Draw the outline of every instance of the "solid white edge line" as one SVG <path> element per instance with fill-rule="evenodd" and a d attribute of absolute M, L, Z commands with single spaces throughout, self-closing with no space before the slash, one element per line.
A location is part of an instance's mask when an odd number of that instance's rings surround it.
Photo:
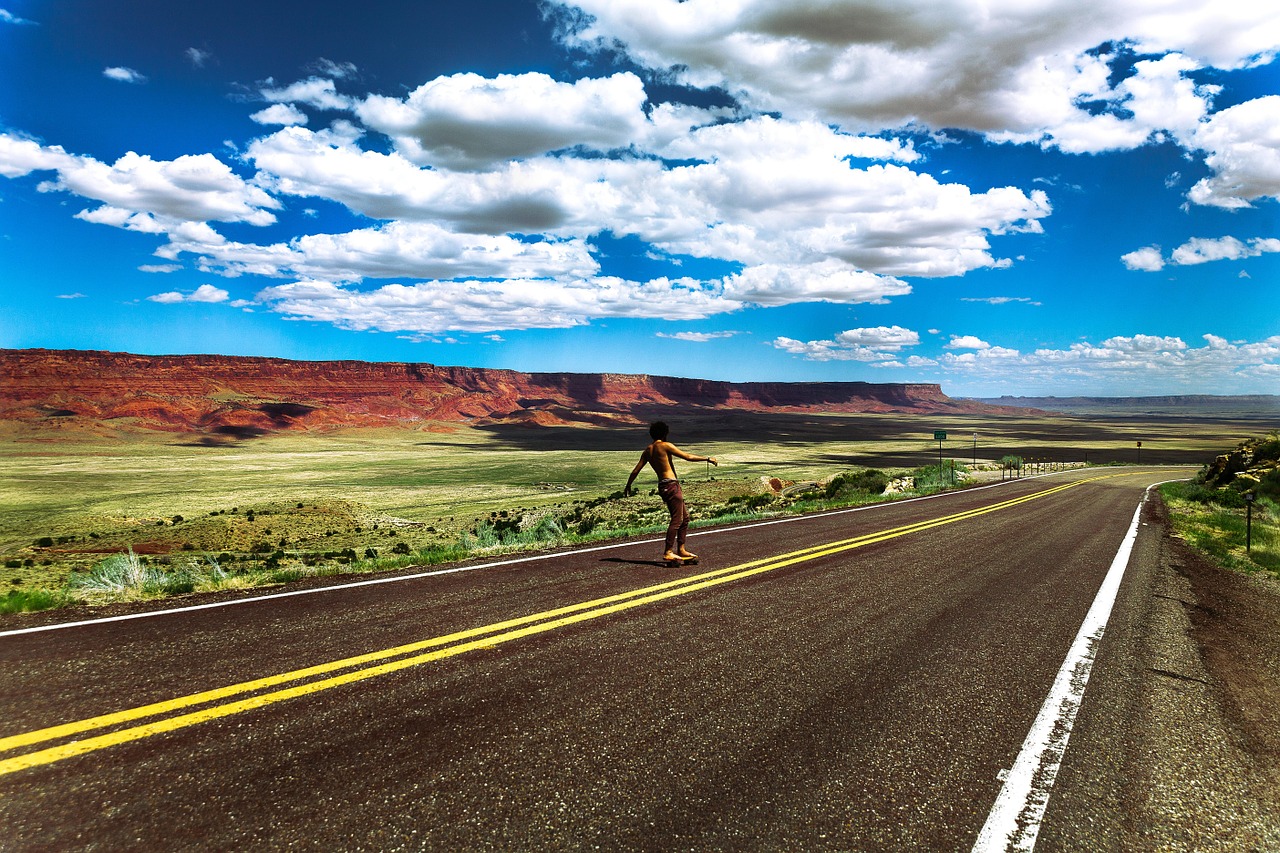
<path fill-rule="evenodd" d="M 395 576 L 343 583 L 301 590 L 296 590 L 144 612 L 0 631 L 0 638 L 177 614 L 299 596 L 323 593 L 374 585 L 407 581 L 455 573 L 474 571 L 562 557 L 659 542 L 663 539 L 649 539 L 536 555 L 506 560 Z M 817 518 L 884 508 L 969 493 L 1067 472 L 1051 472 L 955 491 L 846 509 L 690 532 L 690 536 L 703 536 L 773 525 L 800 522 Z"/>
<path fill-rule="evenodd" d="M 1132 521 L 1047 697 L 1027 736 L 972 849 L 976 853 L 1030 852 L 1034 848 L 1049 799 L 1091 672 L 1092 667 L 1139 530 L 1142 509 L 1157 483 L 1148 486 L 1134 513 Z"/>

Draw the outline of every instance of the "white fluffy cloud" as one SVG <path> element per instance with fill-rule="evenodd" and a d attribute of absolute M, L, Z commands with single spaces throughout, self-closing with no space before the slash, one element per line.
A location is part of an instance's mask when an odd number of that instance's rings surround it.
<path fill-rule="evenodd" d="M 834 259 L 850 270 L 883 275 L 947 276 L 1010 263 L 991 255 L 986 235 L 1041 231 L 1040 220 L 1052 211 L 1045 193 L 1005 187 L 978 193 L 895 164 L 855 167 L 844 159 L 859 143 L 823 127 L 810 127 L 808 148 L 792 133 L 792 156 L 777 160 L 768 142 L 777 136 L 774 119 L 761 119 L 727 133 L 711 127 L 693 131 L 683 146 L 715 159 L 669 169 L 649 158 L 597 159 L 539 157 L 473 173 L 421 168 L 399 154 L 361 150 L 356 134 L 340 130 L 312 131 L 292 126 L 253 143 L 247 153 L 277 194 L 330 197 L 367 216 L 438 221 L 456 229 L 588 236 L 603 230 L 638 236 L 669 253 L 721 258 L 746 264 L 784 263 L 806 265 Z M 865 148 L 904 157 L 906 149 L 877 143 Z"/>
<path fill-rule="evenodd" d="M 393 222 L 384 226 L 337 234 L 304 235 L 282 244 L 262 245 L 232 242 L 211 231 L 173 231 L 169 243 L 156 253 L 167 258 L 194 255 L 201 270 L 227 275 L 292 276 L 357 283 L 367 278 L 447 279 L 452 278 L 580 278 L 594 275 L 599 266 L 581 240 L 542 241 L 520 240 L 511 237 L 455 233 L 428 223 Z"/>
<path fill-rule="evenodd" d="M 79 219 L 160 237 L 157 270 L 185 263 L 212 274 L 295 280 L 263 289 L 262 302 L 289 316 L 363 328 L 414 333 L 573 325 L 604 317 L 659 316 L 694 319 L 754 306 L 781 306 L 803 302 L 880 303 L 912 293 L 908 278 L 952 277 L 1014 265 L 992 237 L 1040 233 L 1053 208 L 1045 191 L 1004 185 L 979 188 L 925 172 L 926 132 L 960 127 L 996 140 L 1084 153 L 1133 148 L 1160 137 L 1202 154 L 1211 174 L 1190 190 L 1191 202 L 1230 208 L 1246 206 L 1280 191 L 1280 98 L 1255 100 L 1212 114 L 1215 87 L 1195 82 L 1205 68 L 1236 68 L 1265 61 L 1280 40 L 1280 12 L 1245 3 L 1209 12 L 1202 0 L 1092 6 L 1069 0 L 1044 0 L 1032 7 L 1016 0 L 733 0 L 580 0 L 571 6 L 587 14 L 563 30 L 568 43 L 616 47 L 666 82 L 724 89 L 734 105 L 716 108 L 653 102 L 639 74 L 628 71 L 565 82 L 540 73 L 440 76 L 399 97 L 348 92 L 360 81 L 354 64 L 318 59 L 296 83 L 263 82 L 256 91 L 267 105 L 249 116 L 267 129 L 243 149 L 242 165 L 257 172 L 248 180 L 208 153 L 161 161 L 131 152 L 110 165 L 10 134 L 0 134 L 0 176 L 54 172 L 41 187 L 97 201 Z M 371 223 L 340 234 L 298 233 L 256 243 L 223 235 L 216 223 L 272 224 L 286 203 L 337 202 Z M 704 276 L 635 282 L 602 275 L 599 245 L 609 238 L 636 238 L 674 267 L 693 258 L 719 262 Z M 1156 245 L 1128 253 L 1122 263 L 1145 270 L 1276 251 L 1273 239 L 1192 240 L 1166 257 Z M 822 341 L 774 344 L 812 358 L 883 360 L 919 343 L 857 338 L 862 328 Z M 937 363 L 1009 359 L 1011 350 L 959 335 Z M 310 129 L 304 108 L 329 112 L 322 129 Z M 191 48 L 187 57 L 198 66 L 209 57 Z"/>
<path fill-rule="evenodd" d="M 209 284 L 202 284 L 192 293 L 184 293 L 176 291 L 165 292 L 148 297 L 149 301 L 165 304 L 190 303 L 220 303 L 228 301 L 230 297 L 229 292 Z"/>
<path fill-rule="evenodd" d="M 1280 198 L 1280 96 L 1271 95 L 1250 101 L 1222 110 L 1200 125 L 1191 137 L 1192 145 L 1208 153 L 1204 162 L 1214 173 L 1197 182 L 1188 193 L 1188 198 L 1195 203 L 1231 209 L 1244 208 L 1263 198 Z"/>
<path fill-rule="evenodd" d="M 266 288 L 256 298 L 277 312 L 293 318 L 327 322 L 345 329 L 432 334 L 447 330 L 483 332 L 511 329 L 578 327 L 601 317 L 651 317 L 655 303 L 662 306 L 664 316 L 673 320 L 698 320 L 739 306 L 726 302 L 718 290 L 695 280 L 657 279 L 642 283 L 611 277 L 598 277 L 588 280 L 430 281 L 411 285 L 391 284 L 367 292 L 325 281 L 303 281 Z"/>
<path fill-rule="evenodd" d="M 416 89 L 405 100 L 372 95 L 356 107 L 356 114 L 366 126 L 391 136 L 400 152 L 414 163 L 460 169 L 478 169 L 567 147 L 582 146 L 598 150 L 625 147 L 640 135 L 647 121 L 643 109 L 647 97 L 641 80 L 632 73 L 625 72 L 601 79 L 586 78 L 570 83 L 559 82 L 544 74 L 501 75 L 490 79 L 470 72 L 436 79 Z"/>
<path fill-rule="evenodd" d="M 946 346 L 947 349 L 952 349 L 987 350 L 991 348 L 991 344 L 973 335 L 956 336 L 952 335 L 950 342 Z"/>
<path fill-rule="evenodd" d="M 102 202 L 109 208 L 182 221 L 204 221 L 243 222 L 264 226 L 276 220 L 270 211 L 281 208 L 281 203 L 261 189 L 251 185 L 211 154 L 185 155 L 170 161 L 157 161 L 146 155 L 129 152 L 110 165 L 89 157 L 70 155 L 59 146 L 42 146 L 34 141 L 0 133 L 0 174 L 11 178 L 37 171 L 54 171 L 57 179 L 41 184 L 41 191 L 65 191 L 81 197 Z"/>
<path fill-rule="evenodd" d="M 126 67 L 115 66 L 105 68 L 102 75 L 115 81 L 133 84 L 139 84 L 147 82 L 147 77 L 136 70 Z"/>
<path fill-rule="evenodd" d="M 261 125 L 280 125 L 285 126 L 304 125 L 308 123 L 308 116 L 292 104 L 277 103 L 250 115 L 251 120 Z"/>
<path fill-rule="evenodd" d="M 857 328 L 841 332 L 832 339 L 805 342 L 786 337 L 778 337 L 771 343 L 776 349 L 814 361 L 842 361 L 881 362 L 891 359 L 904 348 L 919 345 L 919 333 L 895 325 L 890 327 Z"/>
<path fill-rule="evenodd" d="M 1253 238 L 1246 241 L 1230 236 L 1218 238 L 1193 238 L 1175 248 L 1166 259 L 1158 246 L 1145 247 L 1122 256 L 1121 260 L 1129 269 L 1145 271 L 1160 271 L 1168 265 L 1182 266 L 1200 264 L 1223 260 L 1239 260 L 1268 253 L 1280 252 L 1280 238 Z"/>
<path fill-rule="evenodd" d="M 1157 4 L 1081 4 L 1072 0 L 1049 0 L 1031 5 L 1015 0 L 906 0 L 889 4 L 876 0 L 743 0 L 733 3 L 691 0 L 576 0 L 566 5 L 586 14 L 566 15 L 565 41 L 583 47 L 622 45 L 630 57 L 696 87 L 722 87 L 753 107 L 799 118 L 812 117 L 864 132 L 909 126 L 968 129 L 1002 138 L 1043 141 L 1070 151 L 1097 151 L 1141 145 L 1155 129 L 1180 130 L 1202 113 L 1213 90 L 1196 90 L 1183 73 L 1207 65 L 1233 69 L 1267 59 L 1280 43 L 1280 10 L 1265 4 L 1208 5 L 1198 0 L 1170 0 Z M 1129 44 L 1139 54 L 1171 55 L 1135 67 L 1133 77 L 1111 86 L 1111 56 L 1096 49 L 1106 44 Z"/>
<path fill-rule="evenodd" d="M 1258 378 L 1280 375 L 1280 335 L 1255 342 L 1233 342 L 1214 334 L 1204 334 L 1202 346 L 1190 345 L 1180 337 L 1140 334 L 1110 337 L 1099 344 L 1080 342 L 1063 349 L 1041 348 L 1027 354 L 1013 348 L 990 344 L 973 336 L 955 336 L 936 357 L 903 352 L 918 342 L 907 339 L 897 348 L 874 342 L 874 330 L 851 330 L 830 340 L 802 341 L 781 337 L 772 342 L 776 348 L 806 359 L 818 361 L 857 360 L 888 371 L 912 370 L 919 381 L 942 382 L 964 394 L 1002 393 L 1072 395 L 1203 393 L 1207 383 L 1221 394 L 1256 392 Z"/>
<path fill-rule="evenodd" d="M 279 103 L 300 103 L 324 110 L 347 110 L 355 103 L 351 98 L 337 93 L 334 80 L 316 76 L 282 87 L 276 87 L 273 83 L 269 82 L 259 90 L 261 95 L 267 101 Z"/>

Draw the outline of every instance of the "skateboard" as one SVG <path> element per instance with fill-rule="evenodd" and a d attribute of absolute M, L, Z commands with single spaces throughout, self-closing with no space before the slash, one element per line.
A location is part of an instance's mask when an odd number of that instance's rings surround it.
<path fill-rule="evenodd" d="M 693 557 L 683 558 L 683 557 L 673 560 L 665 560 L 665 566 L 669 568 L 677 568 L 686 565 L 698 565 L 699 561 L 699 557 L 695 556 Z"/>

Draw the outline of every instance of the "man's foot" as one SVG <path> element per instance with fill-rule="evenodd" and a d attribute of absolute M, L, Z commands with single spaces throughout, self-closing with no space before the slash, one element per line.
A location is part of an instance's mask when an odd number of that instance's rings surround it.
<path fill-rule="evenodd" d="M 677 567 L 682 566 L 688 559 L 672 552 L 668 552 L 663 556 L 663 560 L 668 567 Z"/>
<path fill-rule="evenodd" d="M 678 554 L 679 558 L 686 561 L 694 561 L 699 560 L 698 555 L 691 553 L 686 550 L 681 550 Z"/>

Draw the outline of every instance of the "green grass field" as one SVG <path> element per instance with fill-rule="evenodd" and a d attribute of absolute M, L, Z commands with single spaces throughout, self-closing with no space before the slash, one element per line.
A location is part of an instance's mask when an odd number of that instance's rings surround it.
<path fill-rule="evenodd" d="M 0 444 L 0 593 L 62 589 L 73 572 L 83 573 L 130 548 L 147 560 L 177 567 L 206 554 L 221 556 L 223 565 L 276 556 L 271 571 L 294 565 L 337 570 L 368 557 L 397 555 L 406 564 L 422 549 L 449 549 L 478 525 L 555 515 L 580 531 L 653 528 L 663 522 L 662 504 L 649 494 L 653 478 L 647 471 L 638 482 L 640 496 L 614 499 L 648 439 L 644 425 L 626 429 L 448 426 L 435 431 L 371 430 L 323 434 L 285 433 L 213 448 L 176 434 L 135 433 L 124 437 L 49 440 L 38 433 L 10 434 Z M 699 455 L 716 455 L 723 463 L 717 470 L 694 464 L 680 469 L 695 517 L 726 516 L 727 508 L 767 489 L 761 482 L 775 477 L 787 483 L 821 482 L 857 468 L 907 469 L 938 462 L 934 430 L 946 430 L 943 456 L 965 462 L 977 460 L 995 460 L 1005 456 L 1089 463 L 1138 462 L 1138 440 L 1143 441 L 1141 462 L 1199 464 L 1261 430 L 1255 421 L 1177 419 L 1151 423 L 1126 419 L 1027 416 L 1012 417 L 714 413 L 670 415 L 673 441 Z"/>

